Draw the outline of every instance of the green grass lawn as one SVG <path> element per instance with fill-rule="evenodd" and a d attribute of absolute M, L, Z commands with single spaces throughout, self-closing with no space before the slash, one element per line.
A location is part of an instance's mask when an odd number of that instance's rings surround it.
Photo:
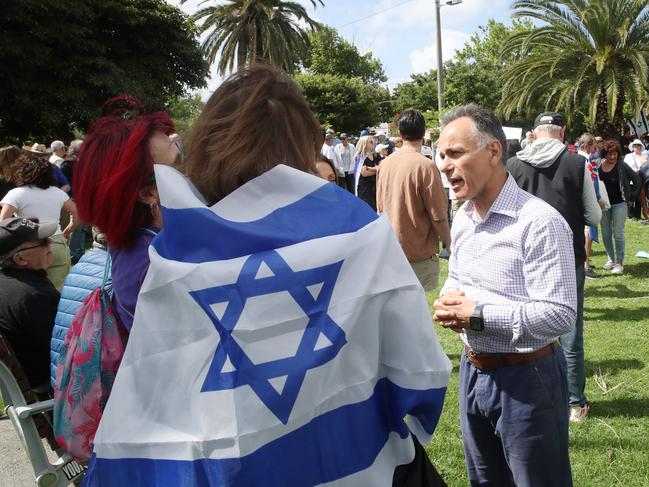
<path fill-rule="evenodd" d="M 638 250 L 649 251 L 649 227 L 636 222 L 626 221 L 626 238 L 625 275 L 614 276 L 600 268 L 607 260 L 603 244 L 594 244 L 593 262 L 603 278 L 586 281 L 585 318 L 586 394 L 591 404 L 589 418 L 582 423 L 570 423 L 570 448 L 574 485 L 578 487 L 649 486 L 649 341 L 649 260 L 634 257 Z M 468 486 L 464 462 L 457 400 L 459 355 L 463 346 L 456 334 L 438 326 L 437 330 L 443 347 L 454 365 L 443 413 L 432 442 L 427 448 L 430 458 L 450 486 Z M 444 261 L 440 283 L 445 279 L 446 266 Z M 435 291 L 429 295 L 430 303 L 438 295 Z"/>
<path fill-rule="evenodd" d="M 587 380 L 586 391 L 591 404 L 591 414 L 585 422 L 570 425 L 571 456 L 574 482 L 576 487 L 649 486 L 649 389 L 649 260 L 633 257 L 638 250 L 649 250 L 649 226 L 628 221 L 626 227 L 626 257 L 625 275 L 613 276 L 600 268 L 607 258 L 602 244 L 595 244 L 593 261 L 604 278 L 586 281 L 585 322 L 585 339 Z M 443 346 L 455 366 L 448 389 L 444 410 L 432 442 L 427 448 L 433 462 L 450 486 L 464 486 L 468 484 L 465 469 L 458 415 L 457 394 L 457 372 L 461 343 L 456 334 L 438 327 L 438 333 Z M 446 278 L 446 264 L 443 260 L 441 282 Z M 436 292 L 429 295 L 430 303 L 435 298 Z"/>

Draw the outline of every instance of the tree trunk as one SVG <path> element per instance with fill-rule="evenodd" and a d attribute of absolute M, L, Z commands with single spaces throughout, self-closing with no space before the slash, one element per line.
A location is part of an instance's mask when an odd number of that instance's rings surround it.
<path fill-rule="evenodd" d="M 606 138 L 614 137 L 618 134 L 612 121 L 611 121 L 608 109 L 608 101 L 605 86 L 603 82 L 600 85 L 597 103 L 595 125 L 596 135 Z"/>
<path fill-rule="evenodd" d="M 247 39 L 241 39 L 237 47 L 237 69 L 242 69 L 245 65 L 246 67 L 249 48 L 249 43 Z"/>
<path fill-rule="evenodd" d="M 623 84 L 621 84 L 618 94 L 616 102 L 616 107 L 614 116 L 613 121 L 614 127 L 616 130 L 616 135 L 618 136 L 623 133 L 625 125 L 624 115 L 624 106 L 626 99 L 625 93 L 625 89 Z"/>
<path fill-rule="evenodd" d="M 263 37 L 260 26 L 256 28 L 255 42 L 255 54 L 253 57 L 253 62 L 266 62 L 270 64 L 270 59 L 266 59 L 264 55 L 263 42 Z"/>

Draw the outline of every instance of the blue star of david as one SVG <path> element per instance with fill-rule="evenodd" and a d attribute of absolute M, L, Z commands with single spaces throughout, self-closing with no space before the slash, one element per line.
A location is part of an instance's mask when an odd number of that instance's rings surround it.
<path fill-rule="evenodd" d="M 189 293 L 210 318 L 220 336 L 220 340 L 201 390 L 202 392 L 226 390 L 248 385 L 271 412 L 283 423 L 287 423 L 306 374 L 308 370 L 322 365 L 332 360 L 346 343 L 345 333 L 327 314 L 332 293 L 343 261 L 320 267 L 294 272 L 277 252 L 270 251 L 250 256 L 245 262 L 236 283 L 193 291 Z M 255 365 L 231 334 L 240 318 L 248 298 L 282 292 L 287 291 L 309 319 L 295 355 Z M 287 377 L 280 394 L 271 384 L 270 379 Z M 273 272 L 270 277 L 256 277 L 263 263 Z M 220 319 L 216 314 L 212 305 L 226 303 L 225 309 Z M 321 334 L 329 340 L 330 345 L 322 347 L 317 346 Z M 323 285 L 315 297 L 307 288 L 316 285 Z M 223 371 L 228 358 L 234 370 Z"/>

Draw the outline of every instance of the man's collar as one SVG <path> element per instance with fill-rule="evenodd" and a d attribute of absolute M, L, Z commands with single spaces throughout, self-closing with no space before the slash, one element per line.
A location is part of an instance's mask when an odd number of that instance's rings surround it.
<path fill-rule="evenodd" d="M 2 268 L 1 271 L 2 273 L 13 276 L 21 274 L 29 274 L 41 277 L 47 277 L 47 272 L 43 269 L 36 269 L 13 267 Z"/>
<path fill-rule="evenodd" d="M 518 204 L 517 206 L 519 188 L 513 177 L 507 172 L 507 178 L 498 196 L 485 215 L 482 221 L 486 221 L 493 212 L 514 218 L 518 215 Z M 475 209 L 473 202 L 469 201 L 466 206 L 465 212 L 472 220 Z"/>

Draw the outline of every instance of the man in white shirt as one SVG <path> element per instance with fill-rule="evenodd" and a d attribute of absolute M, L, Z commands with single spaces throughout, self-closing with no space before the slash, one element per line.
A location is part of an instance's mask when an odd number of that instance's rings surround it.
<path fill-rule="evenodd" d="M 334 136 L 328 132 L 325 136 L 325 140 L 321 149 L 321 154 L 329 159 L 335 163 L 336 162 L 335 158 L 335 154 L 333 144 Z"/>
<path fill-rule="evenodd" d="M 56 140 L 51 143 L 50 147 L 52 152 L 52 154 L 49 159 L 49 162 L 56 165 L 60 167 L 61 163 L 65 160 L 66 152 L 66 148 L 64 143 L 60 140 Z"/>
<path fill-rule="evenodd" d="M 354 161 L 355 147 L 349 140 L 347 133 L 341 133 L 339 139 L 342 142 L 334 147 L 334 152 L 337 158 L 336 162 L 340 165 L 337 166 L 341 182 L 341 186 L 345 188 L 352 193 L 354 193 Z"/>
<path fill-rule="evenodd" d="M 519 187 L 505 165 L 506 137 L 495 113 L 475 105 L 468 105 L 451 110 L 444 116 L 439 143 L 442 168 L 458 198 L 466 201 L 454 220 L 447 281 L 434 304 L 435 316 L 442 326 L 459 333 L 464 345 L 459 374 L 460 421 L 470 484 L 474 486 L 573 486 L 568 451 L 568 400 L 565 359 L 556 339 L 576 326 L 577 293 L 574 254 L 570 227 L 557 210 Z"/>

